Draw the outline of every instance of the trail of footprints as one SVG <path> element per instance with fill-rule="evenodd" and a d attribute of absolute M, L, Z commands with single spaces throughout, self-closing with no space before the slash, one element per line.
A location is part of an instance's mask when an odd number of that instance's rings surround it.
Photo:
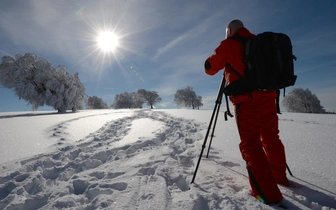
<path fill-rule="evenodd" d="M 138 111 L 132 116 L 109 122 L 100 129 L 77 144 L 73 144 L 66 146 L 62 143 L 66 137 L 66 131 L 71 122 L 64 122 L 51 129 L 52 136 L 59 138 L 59 150 L 51 154 L 46 154 L 21 161 L 22 167 L 0 178 L 0 209 L 10 210 L 23 209 L 27 210 L 44 209 L 81 209 L 85 210 L 102 209 L 123 209 L 127 210 L 140 209 L 200 209 L 204 210 L 213 209 L 238 208 L 244 205 L 248 191 L 248 177 L 233 172 L 229 169 L 240 165 L 222 159 L 221 155 L 214 148 L 211 153 L 211 158 L 202 160 L 202 169 L 197 173 L 203 173 L 197 184 L 190 186 L 190 183 L 201 147 L 201 142 L 196 143 L 197 140 L 204 140 L 200 132 L 208 126 L 189 120 L 176 118 L 162 112 Z M 165 124 L 165 130 L 156 133 L 154 138 L 140 138 L 137 142 L 116 148 L 113 144 L 122 140 L 130 130 L 133 121 L 142 118 L 148 118 Z M 227 191 L 232 191 L 236 198 L 228 197 Z M 178 198 L 183 194 L 187 194 L 190 199 Z M 216 171 L 206 172 L 206 166 Z M 303 206 L 308 205 L 305 200 Z M 189 191 L 190 187 L 194 189 Z"/>
<path fill-rule="evenodd" d="M 171 206 L 171 191 L 188 191 L 190 182 L 185 175 L 192 175 L 194 168 L 194 159 L 198 154 L 199 148 L 195 147 L 194 140 L 200 138 L 199 129 L 205 127 L 190 120 L 175 118 L 160 112 L 140 111 L 131 117 L 127 117 L 108 123 L 95 133 L 88 136 L 86 140 L 76 145 L 72 145 L 60 148 L 58 152 L 47 154 L 21 162 L 22 166 L 19 170 L 13 172 L 4 177 L 0 177 L 0 209 L 12 210 L 17 209 L 46 209 L 77 208 L 80 203 L 82 209 L 88 210 L 113 206 L 117 209 L 146 209 L 150 204 L 152 209 L 156 209 L 155 205 L 160 204 L 157 209 L 163 206 L 168 210 Z M 132 121 L 140 118 L 148 118 L 165 123 L 167 129 L 156 134 L 155 138 L 141 140 L 135 143 L 117 148 L 109 147 L 113 142 L 120 141 L 129 132 Z M 144 161 L 138 162 L 137 158 L 147 157 Z M 23 201 L 20 203 L 13 203 L 13 199 Z M 152 155 L 155 149 L 158 155 Z M 162 202 L 153 202 L 158 198 Z M 59 132 L 59 126 L 54 130 Z"/>

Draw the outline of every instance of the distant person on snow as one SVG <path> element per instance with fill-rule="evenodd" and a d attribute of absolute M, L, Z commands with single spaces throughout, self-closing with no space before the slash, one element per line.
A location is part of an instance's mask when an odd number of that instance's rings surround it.
<path fill-rule="evenodd" d="M 235 117 L 241 140 L 239 145 L 242 156 L 248 165 L 246 167 L 248 172 L 252 195 L 263 202 L 269 204 L 277 203 L 281 201 L 283 197 L 277 185 L 278 184 L 288 186 L 289 182 L 286 175 L 286 160 L 284 147 L 279 137 L 278 120 L 276 104 L 277 91 L 261 91 L 257 90 L 246 94 L 231 96 L 229 97 L 234 106 L 235 112 Z M 246 68 L 244 61 L 244 48 L 241 43 L 228 37 L 238 35 L 248 39 L 255 37 L 243 24 L 240 20 L 233 20 L 228 25 L 226 29 L 226 39 L 221 42 L 214 52 L 205 62 L 205 72 L 210 75 L 218 73 L 221 69 L 225 68 L 224 74 L 227 85 L 240 78 L 232 69 L 235 69 L 242 76 Z"/>

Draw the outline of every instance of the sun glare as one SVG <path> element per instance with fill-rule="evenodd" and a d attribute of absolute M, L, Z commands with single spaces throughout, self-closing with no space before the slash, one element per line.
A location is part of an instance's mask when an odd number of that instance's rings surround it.
<path fill-rule="evenodd" d="M 107 31 L 105 31 L 100 33 L 97 39 L 98 45 L 100 49 L 106 52 L 113 52 L 118 45 L 119 43 L 118 38 L 113 32 Z"/>

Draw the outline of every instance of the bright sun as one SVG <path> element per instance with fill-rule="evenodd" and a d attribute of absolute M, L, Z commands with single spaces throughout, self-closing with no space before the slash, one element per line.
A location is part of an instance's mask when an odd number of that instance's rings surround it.
<path fill-rule="evenodd" d="M 107 31 L 103 31 L 105 32 L 101 32 L 97 38 L 97 41 L 100 48 L 101 49 L 106 52 L 112 52 L 114 51 L 117 46 L 118 48 L 119 42 L 118 38 L 113 32 Z"/>

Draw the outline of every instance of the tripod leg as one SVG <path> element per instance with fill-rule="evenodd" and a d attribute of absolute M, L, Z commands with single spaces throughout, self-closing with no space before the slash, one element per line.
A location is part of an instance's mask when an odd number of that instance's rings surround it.
<path fill-rule="evenodd" d="M 208 128 L 204 141 L 203 146 L 202 144 L 202 149 L 200 154 L 199 157 L 196 167 L 191 183 L 195 183 L 194 182 L 198 169 L 202 156 L 204 150 L 206 146 L 206 142 L 210 131 L 214 116 L 215 112 L 217 108 L 217 104 L 216 104 L 211 118 Z"/>
<path fill-rule="evenodd" d="M 196 167 L 191 183 L 194 183 L 198 169 L 203 153 L 206 146 L 206 144 L 210 131 L 214 119 L 216 112 L 217 114 L 220 106 L 220 105 L 219 101 L 221 101 L 223 93 L 223 90 L 225 86 L 225 79 L 224 74 L 223 76 L 220 88 L 218 94 L 214 109 L 208 127 L 205 137 L 202 147 L 202 149 L 197 163 Z M 217 120 L 217 117 L 216 118 Z"/>
<path fill-rule="evenodd" d="M 293 178 L 293 175 L 287 163 L 286 164 L 287 169 L 289 173 Z"/>
<path fill-rule="evenodd" d="M 216 111 L 215 121 L 214 122 L 213 129 L 212 131 L 210 140 L 208 150 L 206 157 L 208 158 L 212 142 L 212 138 L 213 139 L 216 126 L 219 112 L 222 99 L 222 97 L 218 103 L 219 103 L 219 104 Z"/>

